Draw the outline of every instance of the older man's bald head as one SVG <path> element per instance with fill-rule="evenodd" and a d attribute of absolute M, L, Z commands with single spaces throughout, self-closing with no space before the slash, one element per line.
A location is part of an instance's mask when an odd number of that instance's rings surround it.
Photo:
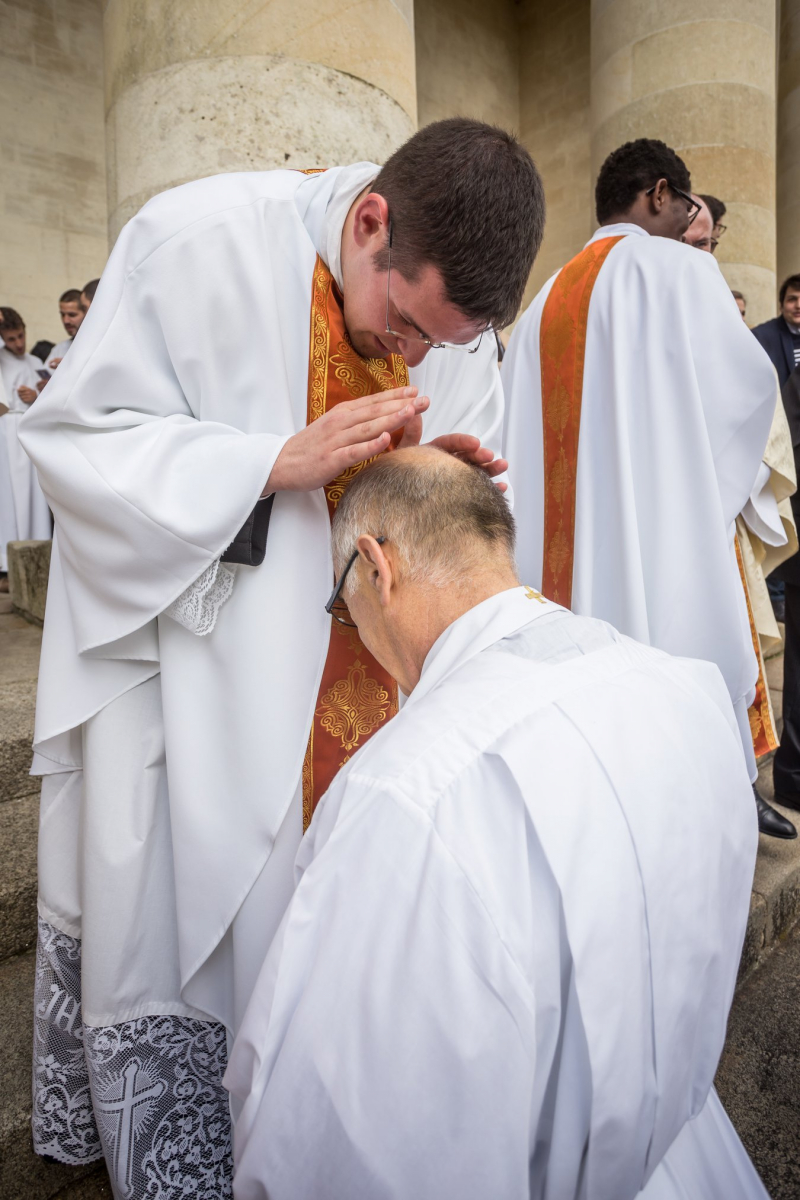
<path fill-rule="evenodd" d="M 339 505 L 333 523 L 333 565 L 338 578 L 361 535 L 382 536 L 396 545 L 407 579 L 425 580 L 430 586 L 446 586 L 468 576 L 476 561 L 497 555 L 513 564 L 515 530 L 510 508 L 495 485 L 480 468 L 465 463 L 428 445 L 384 454 L 355 476 Z"/>

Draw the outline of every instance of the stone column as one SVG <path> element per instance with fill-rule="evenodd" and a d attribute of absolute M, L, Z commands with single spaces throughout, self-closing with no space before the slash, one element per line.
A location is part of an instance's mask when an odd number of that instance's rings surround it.
<path fill-rule="evenodd" d="M 452 116 L 463 116 L 485 121 L 513 131 L 519 128 L 519 38 L 516 0 L 417 0 L 415 18 L 417 99 L 420 125 Z"/>
<path fill-rule="evenodd" d="M 778 76 L 778 143 L 777 166 L 777 273 L 778 285 L 789 275 L 800 273 L 800 0 L 782 0 Z"/>
<path fill-rule="evenodd" d="M 580 250 L 594 230 L 592 192 L 590 173 L 590 0 L 562 0 L 555 4 L 544 4 L 537 0 L 522 0 L 520 7 L 520 132 L 542 175 L 548 208 L 543 245 L 533 268 L 525 300 L 526 305 L 546 280 Z"/>
<path fill-rule="evenodd" d="M 591 154 L 593 179 L 606 155 L 623 142 L 639 137 L 661 138 L 681 155 L 691 172 L 694 190 L 718 196 L 727 204 L 726 231 L 716 255 L 728 283 L 748 296 L 748 321 L 755 324 L 774 315 L 776 252 L 775 213 L 775 159 L 776 7 L 773 0 L 672 0 L 668 5 L 652 0 L 592 0 L 591 93 Z"/>
<path fill-rule="evenodd" d="M 112 243 L 122 226 L 152 195 L 188 180 L 227 171 L 323 166 L 367 159 L 382 162 L 416 127 L 413 0 L 364 0 L 355 6 L 343 0 L 194 0 L 105 0 L 104 29 L 109 230 Z"/>

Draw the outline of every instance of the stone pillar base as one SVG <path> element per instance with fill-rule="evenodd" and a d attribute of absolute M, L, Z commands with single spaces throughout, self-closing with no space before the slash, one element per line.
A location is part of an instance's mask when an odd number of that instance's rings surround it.
<path fill-rule="evenodd" d="M 10 597 L 14 610 L 30 622 L 41 626 L 44 619 L 52 544 L 51 540 L 29 541 L 8 542 L 8 576 Z"/>

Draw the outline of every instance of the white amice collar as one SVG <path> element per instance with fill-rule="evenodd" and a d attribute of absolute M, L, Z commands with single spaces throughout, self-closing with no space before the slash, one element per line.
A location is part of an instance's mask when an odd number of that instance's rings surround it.
<path fill-rule="evenodd" d="M 363 162 L 340 169 L 328 202 L 323 222 L 320 241 L 326 263 L 340 290 L 344 290 L 341 263 L 341 245 L 343 229 L 347 215 L 355 199 L 379 173 L 380 167 L 373 163 Z"/>
<path fill-rule="evenodd" d="M 646 237 L 652 236 L 647 231 L 640 226 L 632 223 L 622 222 L 600 226 L 586 244 L 587 246 L 598 240 L 613 237 L 629 235 L 636 235 Z"/>

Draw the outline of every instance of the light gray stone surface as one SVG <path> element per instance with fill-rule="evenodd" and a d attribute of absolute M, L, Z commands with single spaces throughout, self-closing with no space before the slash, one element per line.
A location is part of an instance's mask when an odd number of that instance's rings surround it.
<path fill-rule="evenodd" d="M 738 990 L 730 1015 L 726 1045 L 717 1076 L 717 1089 L 730 1117 L 773 1200 L 799 1200 L 800 1185 L 800 924 L 775 946 L 765 964 Z"/>
<path fill-rule="evenodd" d="M 38 790 L 38 783 L 29 776 L 32 754 L 36 685 L 41 639 L 41 629 L 9 611 L 0 614 L 0 809 L 3 802 L 28 795 Z"/>
<path fill-rule="evenodd" d="M 36 931 L 38 799 L 38 785 L 35 793 L 0 805 L 0 861 L 3 865 L 0 874 L 0 962 L 35 945 Z"/>
<path fill-rule="evenodd" d="M 8 543 L 8 569 L 9 593 L 15 610 L 31 621 L 41 624 L 44 618 L 52 541 L 18 541 Z"/>

